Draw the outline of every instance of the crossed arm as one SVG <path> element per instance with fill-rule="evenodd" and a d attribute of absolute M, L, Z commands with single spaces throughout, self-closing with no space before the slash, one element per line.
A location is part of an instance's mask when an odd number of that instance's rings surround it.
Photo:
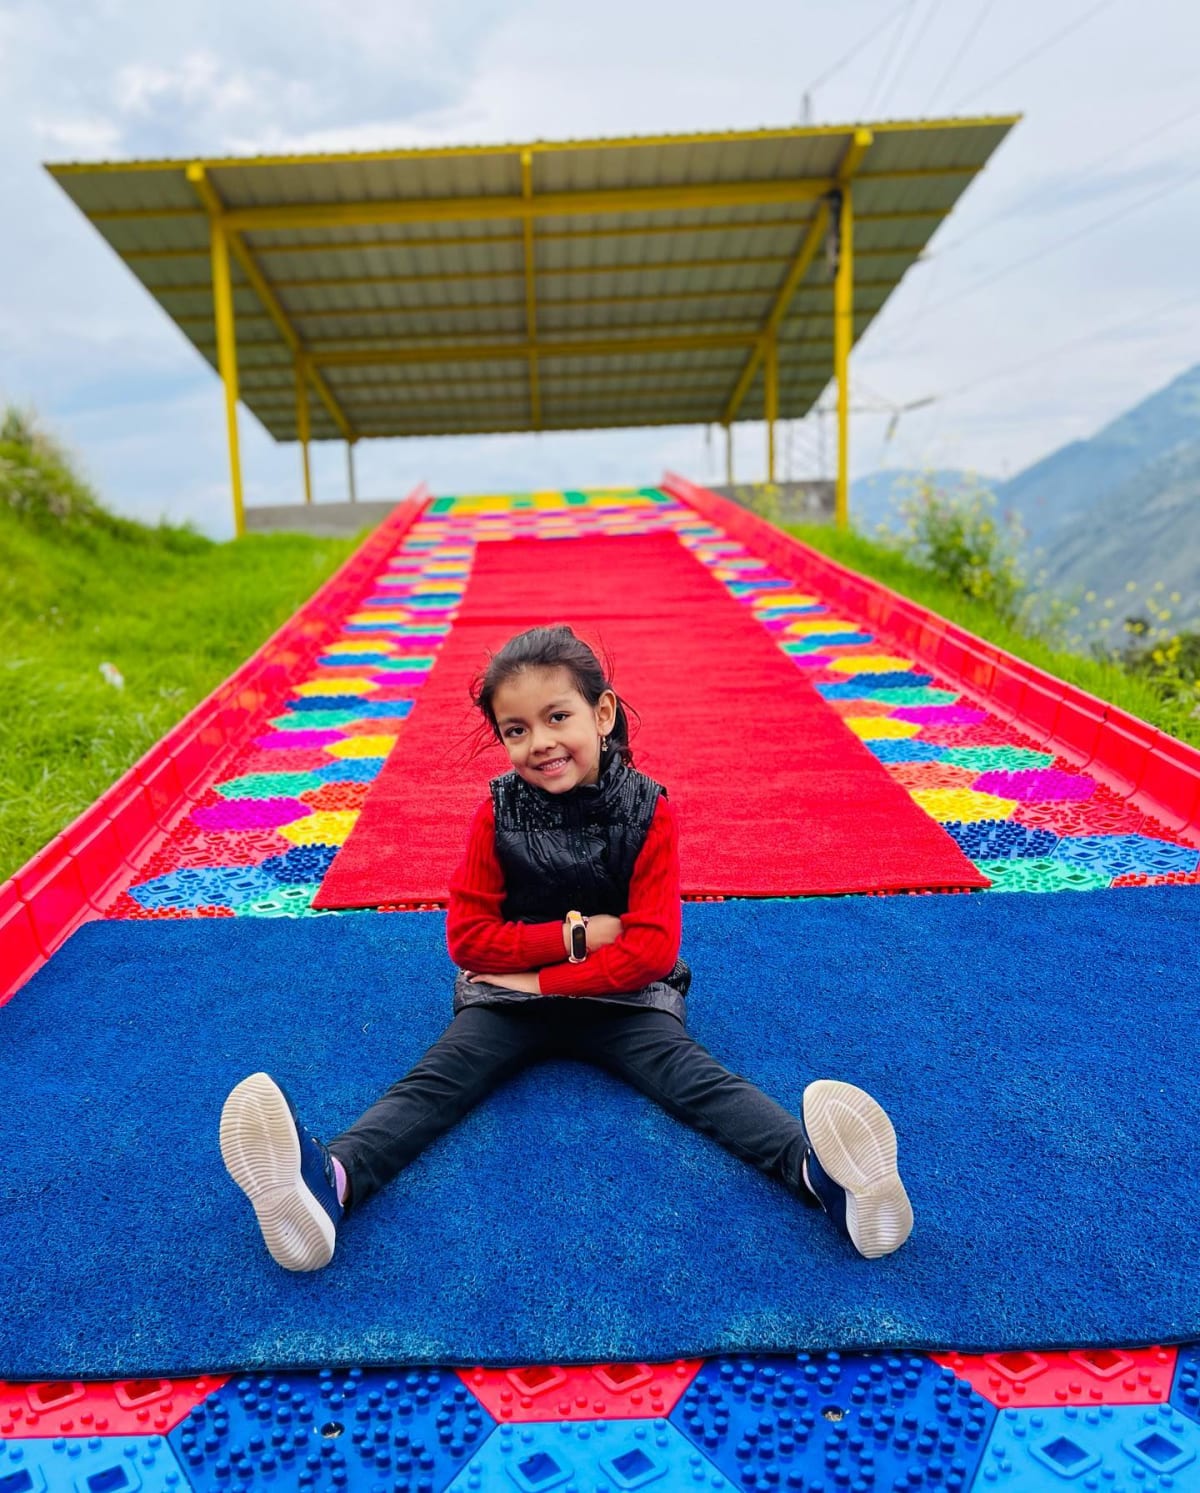
<path fill-rule="evenodd" d="M 588 926 L 588 959 L 580 964 L 567 963 L 564 927 L 560 921 L 534 924 L 507 922 L 500 916 L 506 890 L 496 850 L 492 804 L 487 800 L 476 814 L 463 860 L 451 881 L 446 936 L 451 958 L 475 978 L 532 994 L 593 995 L 633 991 L 669 972 L 678 957 L 681 929 L 677 828 L 669 803 L 661 797 L 631 878 L 628 909 L 620 918 L 603 915 L 591 917 Z"/>

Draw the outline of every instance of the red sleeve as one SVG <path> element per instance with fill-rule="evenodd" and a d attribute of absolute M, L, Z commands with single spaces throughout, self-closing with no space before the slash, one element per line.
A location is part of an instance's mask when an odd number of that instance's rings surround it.
<path fill-rule="evenodd" d="M 670 972 L 678 958 L 681 940 L 681 906 L 677 824 L 666 798 L 660 795 L 647 836 L 635 864 L 630 885 L 628 910 L 622 917 L 623 934 L 613 943 L 593 952 L 580 965 L 563 961 L 540 970 L 539 986 L 543 994 L 582 996 L 633 992 Z"/>
<path fill-rule="evenodd" d="M 490 798 L 483 803 L 474 817 L 464 858 L 451 879 L 446 928 L 448 951 L 453 962 L 476 973 L 491 974 L 526 971 L 563 960 L 564 952 L 562 922 L 524 923 L 503 920 L 500 913 L 505 894 L 504 876 L 496 851 L 493 807 Z"/>

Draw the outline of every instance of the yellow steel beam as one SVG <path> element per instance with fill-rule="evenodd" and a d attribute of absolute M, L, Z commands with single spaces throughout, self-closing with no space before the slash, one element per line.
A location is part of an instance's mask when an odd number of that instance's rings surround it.
<path fill-rule="evenodd" d="M 232 247 L 243 272 L 265 307 L 270 318 L 294 355 L 302 354 L 304 350 L 302 341 L 290 322 L 287 314 L 243 243 L 234 235 Z M 353 429 L 318 370 L 309 365 L 309 373 L 314 387 L 345 439 L 353 439 Z"/>
<path fill-rule="evenodd" d="M 776 455 L 775 427 L 778 414 L 778 344 L 773 334 L 769 339 L 764 356 L 765 364 L 765 417 L 767 429 L 767 479 L 769 483 L 775 483 Z"/>
<path fill-rule="evenodd" d="M 476 384 L 430 386 L 423 382 L 395 386 L 387 390 L 349 396 L 349 401 L 356 414 L 369 415 L 373 409 L 387 409 L 402 403 L 405 410 L 449 412 L 468 405 L 504 402 L 520 403 L 525 399 L 510 377 Z M 665 385 L 662 370 L 645 375 L 645 382 L 621 371 L 597 387 L 564 379 L 543 385 L 543 403 L 551 403 L 565 399 L 594 400 L 612 392 L 611 383 L 618 382 L 620 391 L 639 401 L 657 395 Z M 727 379 L 721 377 L 701 379 L 670 379 L 670 389 L 680 396 L 703 398 L 723 394 L 729 385 Z M 282 415 L 295 402 L 292 396 L 283 391 L 265 392 L 247 399 L 256 411 Z M 790 383 L 801 376 L 805 382 L 823 381 L 817 370 L 823 370 L 827 382 L 828 357 L 813 360 L 802 368 L 783 368 L 781 381 Z M 439 397 L 438 388 L 445 389 Z"/>
<path fill-rule="evenodd" d="M 632 339 L 602 343 L 539 344 L 539 356 L 544 360 L 608 357 L 631 351 L 641 358 L 689 357 L 685 364 L 642 363 L 620 376 L 616 370 L 596 368 L 551 371 L 551 378 L 598 379 L 617 376 L 659 378 L 681 371 L 725 367 L 712 361 L 712 354 L 733 354 L 753 344 L 751 335 L 658 339 L 650 343 Z M 347 369 L 369 370 L 369 376 L 384 375 L 389 368 L 411 364 L 416 370 L 443 363 L 432 375 L 398 380 L 395 386 L 398 395 L 459 380 L 454 370 L 465 367 L 467 378 L 481 378 L 481 370 L 498 362 L 524 362 L 527 355 L 523 343 L 511 344 L 486 344 L 482 349 L 463 344 L 447 353 L 443 348 L 423 346 L 413 349 L 399 349 L 391 358 L 386 350 L 377 354 L 347 348 L 331 354 L 330 374 L 339 374 Z M 833 357 L 833 336 L 816 341 L 779 337 L 785 382 L 795 372 L 811 367 L 825 369 L 827 382 Z M 291 386 L 291 365 L 261 363 L 241 368 L 253 391 Z M 355 385 L 339 383 L 345 398 L 353 401 Z M 688 356 L 699 351 L 711 356 L 700 362 Z M 497 382 L 511 381 L 512 372 L 498 374 Z M 215 363 L 215 348 L 209 355 Z M 543 384 L 548 380 L 543 366 Z"/>
<path fill-rule="evenodd" d="M 342 278 L 324 277 L 278 279 L 271 282 L 276 292 L 357 289 L 400 286 L 437 286 L 477 281 L 518 281 L 521 270 L 488 270 L 406 275 L 380 275 Z M 777 255 L 670 261 L 655 261 L 571 267 L 556 266 L 538 268 L 537 275 L 542 279 L 597 275 L 647 274 L 755 268 L 778 271 L 783 256 Z M 155 297 L 211 292 L 210 281 L 201 281 L 146 286 Z M 922 252 L 923 244 L 892 248 L 859 250 L 858 258 L 895 258 Z M 702 295 L 735 294 L 764 294 L 774 286 L 722 291 L 686 292 L 665 292 L 654 299 Z M 567 295 L 540 298 L 542 306 L 586 303 L 586 298 Z M 873 282 L 882 286 L 895 284 L 894 278 Z M 238 282 L 234 291 L 251 288 Z M 496 305 L 509 306 L 520 302 L 506 301 Z M 473 309 L 493 309 L 484 303 Z M 454 309 L 471 309 L 461 302 Z M 438 309 L 414 306 L 410 309 Z"/>
<path fill-rule="evenodd" d="M 843 190 L 839 216 L 838 257 L 834 288 L 834 369 L 837 386 L 837 462 L 835 486 L 835 524 L 841 529 L 848 527 L 849 443 L 849 397 L 848 362 L 853 336 L 853 219 L 851 186 L 847 183 Z"/>
<path fill-rule="evenodd" d="M 528 432 L 528 423 L 521 421 L 495 421 L 446 425 L 423 424 L 405 427 L 384 424 L 363 428 L 362 435 L 368 438 L 404 438 L 420 436 L 456 436 L 469 434 Z M 617 429 L 630 427 L 629 414 L 621 413 L 607 418 L 567 417 L 561 419 L 548 412 L 543 429 L 550 430 Z M 706 423 L 706 417 L 692 407 L 674 412 L 657 414 L 652 418 L 637 421 L 638 427 L 658 427 L 701 424 Z"/>
<path fill-rule="evenodd" d="M 852 144 L 841 164 L 838 181 L 840 196 L 838 235 L 838 254 L 834 290 L 834 359 L 837 388 L 838 450 L 835 492 L 835 522 L 840 529 L 848 527 L 849 443 L 849 400 L 848 361 L 853 338 L 854 297 L 852 184 L 873 137 L 869 130 L 861 129 L 855 132 Z"/>
<path fill-rule="evenodd" d="M 788 180 L 729 182 L 543 194 L 529 204 L 519 197 L 495 195 L 265 206 L 230 210 L 230 231 L 239 233 L 409 223 L 522 219 L 526 216 L 563 216 L 620 213 L 687 211 L 786 204 L 817 199 L 834 184 L 829 178 L 800 178 Z M 872 172 L 864 180 L 898 183 L 977 175 L 981 166 L 946 166 Z M 195 210 L 173 207 L 99 210 L 86 214 L 95 223 L 198 218 Z"/>
<path fill-rule="evenodd" d="M 306 504 L 312 504 L 312 490 L 309 446 L 310 430 L 307 371 L 303 357 L 297 356 L 295 362 L 295 387 L 297 435 L 301 450 L 304 492 L 304 500 Z"/>
<path fill-rule="evenodd" d="M 325 368 L 447 362 L 474 362 L 504 360 L 526 360 L 532 350 L 527 341 L 503 344 L 457 345 L 440 347 L 382 348 L 377 351 L 352 350 L 323 352 L 313 348 L 312 355 Z M 537 349 L 540 359 L 566 357 L 611 356 L 652 352 L 697 351 L 746 346 L 756 339 L 756 332 L 664 337 L 649 339 L 619 339 L 557 343 L 541 342 Z"/>
<path fill-rule="evenodd" d="M 230 229 L 239 232 L 272 231 L 402 223 L 482 221 L 580 215 L 701 210 L 812 201 L 833 185 L 827 178 L 793 179 L 547 193 L 528 200 L 521 196 L 482 196 L 307 204 L 237 209 L 230 214 Z"/>
<path fill-rule="evenodd" d="M 245 535 L 245 521 L 237 412 L 238 394 L 238 378 L 235 325 L 230 278 L 228 245 L 226 235 L 218 217 L 212 217 L 210 223 L 214 303 L 219 369 L 223 384 L 234 515 L 235 536 L 239 538 Z"/>
<path fill-rule="evenodd" d="M 620 136 L 560 141 L 537 141 L 503 145 L 431 146 L 370 151 L 305 153 L 207 158 L 201 163 L 209 168 L 224 167 L 239 169 L 249 175 L 256 169 L 285 165 L 355 163 L 504 156 L 526 149 L 538 154 L 559 154 L 575 151 L 627 150 L 631 148 L 778 140 L 821 139 L 847 135 L 855 127 L 844 124 L 829 124 L 636 136 Z M 1023 116 L 1013 115 L 952 117 L 910 121 L 893 121 L 877 126 L 875 132 L 881 136 L 930 132 L 934 130 L 954 131 L 1014 126 Z M 46 169 L 56 177 L 111 174 L 128 170 L 127 162 L 105 163 L 49 163 Z M 178 170 L 179 159 L 156 158 L 137 162 L 138 171 Z"/>
<path fill-rule="evenodd" d="M 283 308 L 238 234 L 228 228 L 228 215 L 202 165 L 193 163 L 187 167 L 186 177 L 196 190 L 210 218 L 221 220 L 226 239 L 243 273 L 260 300 L 294 358 L 303 356 L 304 350 L 301 340 L 291 325 Z M 324 380 L 316 369 L 311 368 L 310 375 L 319 396 L 346 439 L 353 438 L 353 431 Z"/>
<path fill-rule="evenodd" d="M 397 348 L 390 338 L 373 345 L 363 338 L 349 343 L 331 340 L 312 345 L 308 351 L 313 362 L 322 366 L 383 367 L 395 363 L 464 363 L 527 360 L 529 349 L 524 340 L 475 343 L 468 338 L 448 338 L 439 340 L 425 340 L 406 348 Z M 700 324 L 704 331 L 672 329 L 669 336 L 654 335 L 659 329 L 643 327 L 618 329 L 639 334 L 606 340 L 617 328 L 604 329 L 605 341 L 569 340 L 538 343 L 539 358 L 593 357 L 599 347 L 605 357 L 621 351 L 651 355 L 753 347 L 759 334 L 741 323 L 710 320 Z M 242 348 L 241 365 L 248 375 L 284 371 L 290 381 L 290 362 L 279 363 L 273 345 L 259 340 Z M 800 328 L 779 338 L 782 347 L 818 352 L 828 348 L 824 367 L 829 368 L 832 355 L 832 336 L 817 336 Z M 862 309 L 855 314 L 856 336 L 866 329 L 876 312 Z M 216 347 L 193 340 L 193 346 L 215 361 Z M 734 332 L 716 332 L 713 328 L 732 325 Z M 808 318 L 809 325 L 816 325 L 816 318 Z"/>
<path fill-rule="evenodd" d="M 530 302 L 528 296 L 524 303 L 516 299 L 468 304 L 446 303 L 428 305 L 368 306 L 291 310 L 292 317 L 308 321 L 326 321 L 358 317 L 374 320 L 382 317 L 484 314 L 525 311 L 527 328 L 529 324 Z M 580 307 L 603 308 L 650 306 L 698 301 L 704 302 L 753 297 L 760 300 L 772 294 L 772 286 L 751 289 L 676 292 L 642 295 L 541 299 L 542 310 L 569 310 Z M 208 317 L 199 313 L 174 315 L 172 319 L 181 326 L 206 324 Z M 889 291 L 895 288 L 897 280 L 858 281 L 858 288 Z M 272 320 L 266 315 L 243 312 L 239 318 L 243 326 Z M 826 288 L 821 286 L 801 286 L 795 296 L 824 295 Z"/>
<path fill-rule="evenodd" d="M 450 396 L 468 398 L 473 391 L 512 386 L 512 374 L 503 370 L 493 371 L 485 365 L 461 372 L 431 373 L 423 371 L 414 377 L 347 379 L 343 370 L 337 384 L 340 397 L 352 404 L 376 397 L 382 401 L 411 397 L 413 393 L 440 390 Z M 556 390 L 566 383 L 594 384 L 619 381 L 635 383 L 639 380 L 651 381 L 657 388 L 666 374 L 674 381 L 685 379 L 728 388 L 728 378 L 708 359 L 699 364 L 692 362 L 664 367 L 655 363 L 629 369 L 596 368 L 554 373 L 551 382 Z M 244 396 L 259 405 L 272 393 L 289 409 L 292 402 L 290 372 L 278 367 L 274 369 L 243 369 L 240 384 Z M 832 355 L 831 339 L 826 351 L 782 358 L 784 379 L 795 371 L 810 368 L 828 370 Z M 779 339 L 784 352 L 808 343 Z M 731 353 L 745 345 L 739 342 Z"/>
<path fill-rule="evenodd" d="M 768 338 L 774 334 L 794 291 L 807 271 L 822 241 L 828 219 L 828 206 L 823 201 L 816 211 L 758 336 L 727 403 L 722 418 L 724 423 L 730 423 L 735 419 L 742 402 L 752 383 L 762 360 Z"/>
<path fill-rule="evenodd" d="M 620 334 L 635 334 L 650 338 L 729 332 L 743 334 L 748 338 L 758 335 L 756 325 L 749 316 L 705 317 L 690 315 L 678 321 L 653 323 L 641 321 L 614 323 L 599 328 L 565 327 L 556 329 L 555 338 L 561 345 L 574 335 L 610 338 Z M 307 351 L 320 363 L 325 363 L 329 352 L 369 351 L 377 347 L 384 350 L 397 347 L 396 336 L 349 333 L 343 335 L 310 340 Z M 455 333 L 423 335 L 411 344 L 430 351 L 442 347 L 451 350 L 463 346 L 512 346 L 516 344 L 501 340 L 513 334 L 502 332 L 492 333 L 467 330 Z M 527 357 L 532 344 L 523 338 L 520 343 L 523 357 Z"/>
<path fill-rule="evenodd" d="M 677 390 L 660 385 L 657 393 L 619 389 L 605 391 L 607 397 L 599 399 L 565 391 L 544 392 L 544 409 L 556 413 L 585 413 L 594 409 L 610 410 L 620 408 L 636 410 L 661 406 L 679 407 L 686 405 L 705 408 L 709 418 L 721 388 Z M 379 418 L 379 411 L 392 408 L 405 418 L 417 416 L 438 416 L 449 421 L 482 410 L 493 412 L 520 414 L 528 412 L 528 403 L 519 384 L 513 384 L 505 395 L 465 401 L 457 409 L 445 401 L 429 400 L 373 401 L 379 408 L 364 407 L 361 414 L 366 422 Z M 282 416 L 282 406 L 274 402 L 263 409 L 273 418 Z M 815 376 L 809 381 L 819 387 L 820 380 Z"/>
<path fill-rule="evenodd" d="M 255 245 L 259 258 L 302 254 L 379 251 L 440 253 L 449 248 L 522 246 L 521 234 L 466 234 L 414 239 L 360 239 Z M 776 231 L 797 230 L 808 226 L 809 216 L 767 218 L 746 222 L 716 222 L 691 224 L 682 230 L 676 224 L 648 224 L 637 228 L 608 224 L 600 228 L 545 230 L 538 235 L 542 244 L 583 240 L 631 238 L 651 238 L 662 235 Z M 208 257 L 207 246 L 154 249 L 126 249 L 117 251 L 127 263 Z M 858 214 L 858 224 L 890 224 L 923 220 L 941 221 L 947 216 L 944 210 L 912 210 Z M 540 273 L 588 273 L 587 269 L 543 269 Z M 475 278 L 474 271 L 461 276 L 413 277 L 418 278 Z M 905 252 L 917 252 L 923 244 L 908 247 Z M 624 266 L 606 266 L 610 271 Z M 500 271 L 505 275 L 518 272 Z M 870 252 L 902 252 L 883 250 Z"/>
<path fill-rule="evenodd" d="M 829 223 L 829 205 L 827 200 L 822 200 L 768 316 L 757 345 L 745 365 L 724 412 L 723 420 L 732 421 L 753 380 L 764 355 L 769 339 L 774 338 L 801 281 L 806 273 L 823 239 Z M 874 137 L 869 129 L 856 129 L 839 169 L 838 182 L 847 182 L 857 170 Z"/>
<path fill-rule="evenodd" d="M 541 415 L 537 345 L 537 318 L 535 284 L 535 259 L 532 216 L 526 216 L 523 222 L 523 246 L 526 336 L 532 349 L 528 359 L 531 421 L 535 430 L 540 427 Z M 526 202 L 533 202 L 532 177 L 532 153 L 525 149 L 520 156 L 522 199 Z"/>

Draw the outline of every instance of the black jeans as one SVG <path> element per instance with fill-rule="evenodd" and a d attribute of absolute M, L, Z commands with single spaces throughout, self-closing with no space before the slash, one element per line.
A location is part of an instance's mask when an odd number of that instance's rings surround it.
<path fill-rule="evenodd" d="M 588 1002 L 586 998 L 546 997 L 512 1006 L 471 1006 L 462 1010 L 412 1070 L 328 1146 L 346 1170 L 351 1187 L 346 1206 L 360 1206 L 501 1083 L 536 1061 L 559 1056 L 593 1063 L 626 1080 L 686 1124 L 706 1134 L 766 1174 L 774 1176 L 806 1202 L 813 1201 L 802 1180 L 803 1133 L 797 1118 L 741 1077 L 722 1067 L 688 1032 L 678 1019 L 665 1011 Z"/>

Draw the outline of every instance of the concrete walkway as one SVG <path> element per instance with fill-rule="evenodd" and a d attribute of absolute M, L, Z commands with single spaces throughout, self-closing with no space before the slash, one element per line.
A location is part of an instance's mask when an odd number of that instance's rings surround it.
<path fill-rule="evenodd" d="M 366 529 L 374 529 L 402 498 L 389 501 L 351 502 L 245 507 L 246 530 L 250 533 L 297 532 L 320 537 L 352 536 Z"/>

